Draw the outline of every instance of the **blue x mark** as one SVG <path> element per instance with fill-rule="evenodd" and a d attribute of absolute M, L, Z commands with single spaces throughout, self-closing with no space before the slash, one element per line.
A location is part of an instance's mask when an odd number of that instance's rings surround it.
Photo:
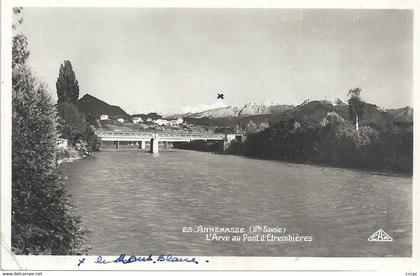
<path fill-rule="evenodd" d="M 220 93 L 217 94 L 217 99 L 224 99 L 224 95 L 222 93 L 218 94 Z"/>

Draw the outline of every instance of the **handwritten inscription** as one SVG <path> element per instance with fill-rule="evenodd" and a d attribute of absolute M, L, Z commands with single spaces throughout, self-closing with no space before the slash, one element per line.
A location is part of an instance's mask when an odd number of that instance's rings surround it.
<path fill-rule="evenodd" d="M 142 263 L 148 263 L 146 262 L 155 263 L 167 262 L 174 263 L 187 263 L 198 264 L 198 261 L 196 257 L 182 257 L 176 256 L 172 254 L 154 256 L 151 254 L 147 256 L 138 256 L 132 255 L 120 254 L 117 258 L 108 260 L 102 256 L 98 256 L 94 262 L 95 264 L 104 265 L 113 263 L 114 264 L 119 264 Z M 86 259 L 84 258 L 77 260 L 79 261 L 77 265 L 78 266 L 85 263 Z M 204 261 L 208 263 L 208 259 Z"/>

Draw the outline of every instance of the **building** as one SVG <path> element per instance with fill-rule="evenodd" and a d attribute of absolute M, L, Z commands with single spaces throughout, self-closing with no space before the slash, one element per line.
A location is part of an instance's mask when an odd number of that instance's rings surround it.
<path fill-rule="evenodd" d="M 229 133 L 225 135 L 225 141 L 227 141 L 229 143 L 233 141 L 239 142 L 243 142 L 245 140 L 245 136 L 241 133 Z"/>
<path fill-rule="evenodd" d="M 118 118 L 117 121 L 121 123 L 124 123 L 124 119 L 122 118 Z"/>
<path fill-rule="evenodd" d="M 101 122 L 103 120 L 109 120 L 109 119 L 108 115 L 104 115 L 106 114 L 100 116 L 100 118 Z"/>
<path fill-rule="evenodd" d="M 174 120 L 170 120 L 169 123 L 171 126 L 179 125 L 183 123 L 184 122 L 183 118 L 180 117 Z"/>
<path fill-rule="evenodd" d="M 165 125 L 169 125 L 171 123 L 167 120 L 163 119 L 158 119 L 153 122 L 161 126 Z"/>
<path fill-rule="evenodd" d="M 134 122 L 132 123 L 137 123 L 135 124 L 143 122 L 143 119 L 140 117 L 133 117 L 132 121 Z"/>

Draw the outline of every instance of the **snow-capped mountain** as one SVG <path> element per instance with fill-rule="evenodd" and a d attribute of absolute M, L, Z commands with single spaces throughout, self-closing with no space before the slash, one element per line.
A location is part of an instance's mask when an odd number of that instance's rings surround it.
<path fill-rule="evenodd" d="M 292 105 L 269 105 L 250 103 L 248 103 L 243 106 L 239 107 L 233 106 L 229 106 L 212 109 L 196 113 L 191 113 L 186 116 L 196 118 L 201 118 L 205 117 L 212 118 L 235 117 L 245 117 L 255 115 L 270 114 L 283 111 L 295 107 Z"/>

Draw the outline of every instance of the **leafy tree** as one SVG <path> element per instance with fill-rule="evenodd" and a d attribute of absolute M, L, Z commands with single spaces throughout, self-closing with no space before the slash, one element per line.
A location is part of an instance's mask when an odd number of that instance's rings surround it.
<path fill-rule="evenodd" d="M 245 128 L 247 133 L 253 133 L 257 132 L 257 125 L 258 124 L 254 123 L 251 119 L 246 126 L 246 128 Z"/>
<path fill-rule="evenodd" d="M 335 112 L 328 112 L 325 117 L 319 123 L 292 118 L 282 120 L 257 133 L 248 133 L 247 138 L 244 143 L 232 143 L 226 152 L 232 154 L 241 154 L 259 158 L 281 160 L 291 162 L 318 163 L 343 167 L 362 168 L 397 171 L 407 173 L 412 172 L 413 166 L 413 146 L 412 127 L 402 126 L 396 126 L 382 131 L 372 126 L 361 126 L 357 131 L 352 122 L 347 121 Z"/>
<path fill-rule="evenodd" d="M 27 41 L 26 36 L 25 36 L 21 33 L 20 33 L 13 36 L 12 58 L 12 68 L 19 64 L 19 65 L 23 65 L 26 61 L 29 56 L 29 52 L 27 49 L 28 44 Z"/>
<path fill-rule="evenodd" d="M 58 128 L 62 138 L 67 139 L 75 147 L 77 143 L 85 145 L 87 141 L 87 148 L 82 150 L 83 151 L 87 150 L 88 152 L 97 151 L 99 148 L 99 138 L 95 135 L 94 130 L 91 125 L 94 127 L 100 125 L 92 116 L 87 115 L 87 117 L 81 112 L 79 110 L 76 104 L 79 96 L 79 87 L 70 61 L 64 61 L 60 68 L 59 75 L 56 83 L 58 99 L 57 107 L 59 118 L 59 124 Z M 78 147 L 81 149 L 84 147 Z"/>
<path fill-rule="evenodd" d="M 70 61 L 65 59 L 64 64 L 61 64 L 59 71 L 59 75 L 57 79 L 56 86 L 57 93 L 58 97 L 58 103 L 65 102 L 74 104 L 78 104 L 77 103 L 79 96 L 79 87 L 78 82 L 76 78 Z"/>
<path fill-rule="evenodd" d="M 336 127 L 339 125 L 344 124 L 344 119 L 335 112 L 334 111 L 332 112 L 327 112 L 327 116 L 320 122 L 321 126 L 328 127 Z"/>
<path fill-rule="evenodd" d="M 37 79 L 25 64 L 26 60 L 29 55 L 27 48 L 27 40 L 24 35 L 18 34 L 19 38 L 13 37 L 12 92 L 12 222 L 12 249 L 15 254 L 57 254 L 64 255 L 81 253 L 80 249 L 83 242 L 83 232 L 80 227 L 80 221 L 72 212 L 63 188 L 57 168 L 57 154 L 56 145 L 58 136 L 57 131 L 57 118 L 54 106 L 44 84 Z"/>
<path fill-rule="evenodd" d="M 28 44 L 26 36 L 21 33 L 16 33 L 13 35 L 12 42 L 12 68 L 13 68 L 18 65 L 24 65 L 26 61 L 30 54 L 27 48 Z M 18 26 L 23 22 L 23 18 L 21 17 L 22 7 L 18 7 L 13 9 L 14 16 L 13 19 L 12 30 L 16 31 Z"/>
<path fill-rule="evenodd" d="M 86 122 L 83 113 L 80 113 L 76 105 L 66 102 L 58 102 L 57 107 L 59 118 L 59 122 L 58 129 L 61 134 L 61 138 L 68 139 L 72 143 L 73 143 L 83 138 L 84 133 L 86 130 Z"/>
<path fill-rule="evenodd" d="M 20 24 L 22 24 L 23 21 L 22 14 L 21 15 L 23 8 L 21 7 L 14 7 L 13 10 L 13 18 L 12 29 L 15 30 L 17 29 Z"/>
<path fill-rule="evenodd" d="M 359 131 L 359 123 L 362 118 L 364 114 L 364 106 L 360 96 L 361 90 L 360 88 L 354 88 L 349 90 L 348 95 L 350 97 L 348 101 L 348 105 L 350 117 L 354 125 L 355 125 L 356 131 Z"/>
<path fill-rule="evenodd" d="M 84 139 L 87 143 L 87 151 L 90 152 L 97 151 L 100 149 L 101 145 L 101 141 L 97 135 L 95 133 L 95 127 L 92 125 L 87 125 L 84 134 Z"/>

